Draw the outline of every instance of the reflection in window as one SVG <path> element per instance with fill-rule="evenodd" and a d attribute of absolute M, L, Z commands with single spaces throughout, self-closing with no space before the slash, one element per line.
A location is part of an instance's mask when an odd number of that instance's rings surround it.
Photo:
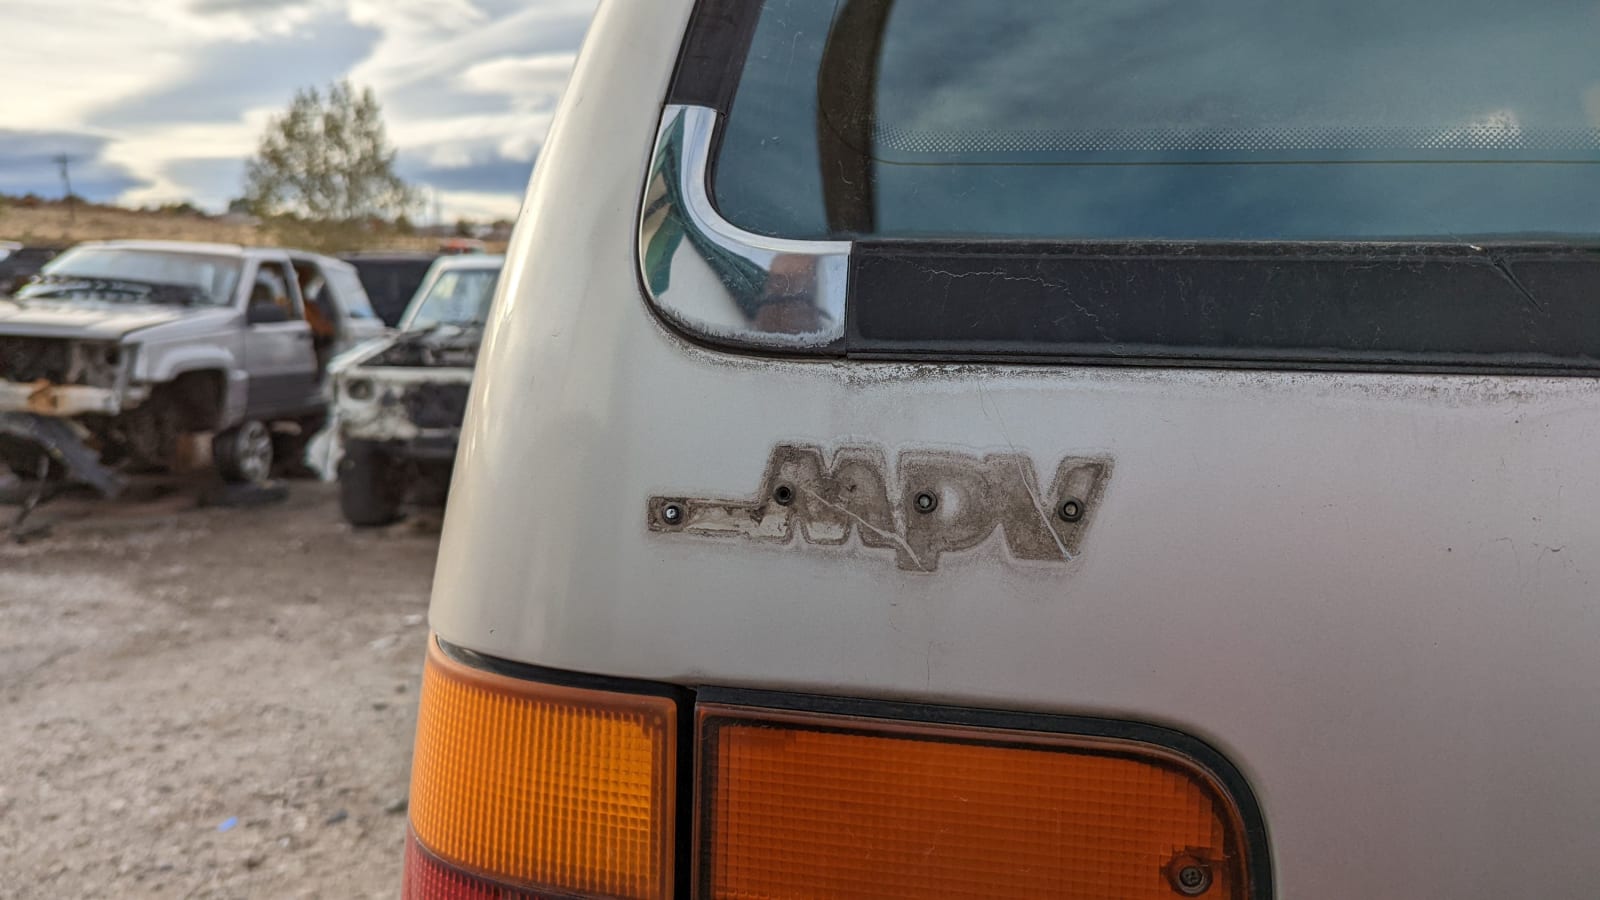
<path fill-rule="evenodd" d="M 1594 235 L 1600 225 L 1600 53 L 1600 3 L 1538 1 L 1515 10 L 1480 0 L 1313 0 L 1292 4 L 1256 0 L 1085 2 L 1081 0 L 1016 0 L 1003 4 L 963 0 L 766 0 L 722 140 L 713 189 L 722 214 L 745 229 L 788 237 L 1036 237 L 1072 239 L 1460 239 Z"/>

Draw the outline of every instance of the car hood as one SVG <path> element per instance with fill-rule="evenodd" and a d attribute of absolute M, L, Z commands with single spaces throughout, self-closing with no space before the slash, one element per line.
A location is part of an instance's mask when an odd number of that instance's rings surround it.
<path fill-rule="evenodd" d="M 362 344 L 334 362 L 329 368 L 335 376 L 357 367 L 442 368 L 458 368 L 471 369 L 474 365 L 483 334 L 482 327 L 448 327 L 419 331 L 403 332 Z"/>
<path fill-rule="evenodd" d="M 0 299 L 0 334 L 31 336 L 64 337 L 105 340 L 118 340 L 133 332 L 202 314 L 212 310 L 165 305 L 36 300 Z"/>

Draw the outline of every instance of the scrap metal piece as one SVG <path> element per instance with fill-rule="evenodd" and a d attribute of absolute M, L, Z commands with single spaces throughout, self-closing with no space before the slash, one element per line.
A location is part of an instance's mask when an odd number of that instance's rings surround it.
<path fill-rule="evenodd" d="M 28 471 L 42 455 L 58 467 L 68 481 L 90 487 L 109 499 L 118 497 L 126 487 L 123 480 L 103 465 L 95 452 L 86 445 L 71 425 L 63 419 L 26 413 L 0 413 L 0 461 L 11 463 L 13 469 Z"/>

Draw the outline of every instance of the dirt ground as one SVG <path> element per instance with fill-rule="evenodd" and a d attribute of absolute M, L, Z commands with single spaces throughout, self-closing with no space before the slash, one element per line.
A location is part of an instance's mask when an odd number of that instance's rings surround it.
<path fill-rule="evenodd" d="M 15 509 L 0 508 L 0 897 L 394 897 L 398 890 L 417 688 L 426 635 L 424 619 L 436 545 L 436 522 L 413 522 L 376 532 L 354 532 L 341 522 L 332 486 L 299 481 L 286 502 L 257 509 L 198 508 L 191 485 L 167 485 L 168 496 L 108 502 L 75 498 L 61 499 L 34 514 L 50 530 L 19 546 L 4 535 Z"/>

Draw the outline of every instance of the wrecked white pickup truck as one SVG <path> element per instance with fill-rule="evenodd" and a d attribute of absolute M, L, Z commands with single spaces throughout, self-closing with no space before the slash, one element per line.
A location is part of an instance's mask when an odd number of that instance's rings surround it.
<path fill-rule="evenodd" d="M 261 481 L 273 470 L 274 457 L 287 458 L 326 420 L 326 364 L 341 350 L 384 333 L 351 266 L 310 253 L 226 245 L 161 242 L 106 242 L 81 244 L 53 260 L 12 298 L 0 300 L 0 462 L 25 475 L 56 465 L 64 476 L 113 494 L 117 483 L 86 448 L 98 450 L 102 463 L 164 469 L 173 463 L 182 435 L 213 432 L 213 455 L 220 473 L 230 481 Z"/>
<path fill-rule="evenodd" d="M 441 258 L 435 262 L 402 319 L 400 333 L 387 340 L 361 347 L 332 363 L 336 416 L 344 454 L 338 468 L 342 513 L 353 526 L 379 526 L 397 521 L 406 500 L 420 487 L 441 495 L 448 486 L 483 330 L 504 258 L 485 254 Z"/>

